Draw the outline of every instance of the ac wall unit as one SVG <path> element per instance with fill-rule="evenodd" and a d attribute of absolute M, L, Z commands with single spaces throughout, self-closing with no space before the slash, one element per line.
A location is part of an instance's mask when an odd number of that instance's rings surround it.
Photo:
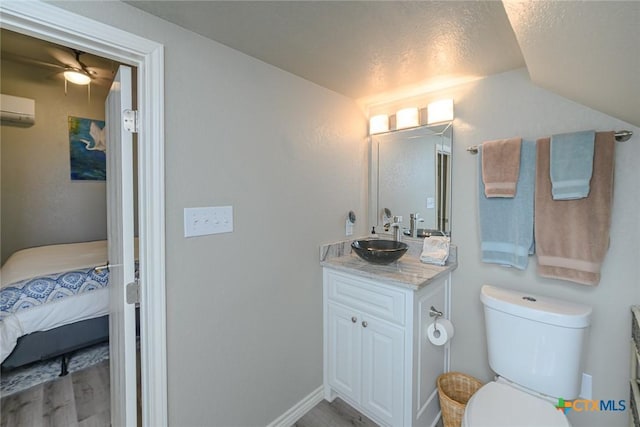
<path fill-rule="evenodd" d="M 29 126 L 33 125 L 35 122 L 35 100 L 10 95 L 0 94 L 0 121 L 4 124 L 8 125 Z"/>

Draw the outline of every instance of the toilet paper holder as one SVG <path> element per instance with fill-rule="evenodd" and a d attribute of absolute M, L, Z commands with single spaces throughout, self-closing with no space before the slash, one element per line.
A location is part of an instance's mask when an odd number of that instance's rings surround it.
<path fill-rule="evenodd" d="M 437 320 L 441 317 L 443 317 L 443 315 L 442 311 L 437 310 L 434 306 L 431 306 L 429 312 L 429 316 L 431 317 L 435 317 L 434 322 L 434 330 L 437 331 L 438 331 L 437 326 Z"/>

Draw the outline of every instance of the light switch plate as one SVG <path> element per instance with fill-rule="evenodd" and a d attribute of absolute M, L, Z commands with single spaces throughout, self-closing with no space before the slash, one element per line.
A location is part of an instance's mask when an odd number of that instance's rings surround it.
<path fill-rule="evenodd" d="M 185 237 L 191 237 L 232 232 L 233 230 L 233 206 L 222 206 L 220 207 L 206 207 L 184 208 L 184 233 Z"/>
<path fill-rule="evenodd" d="M 426 208 L 429 209 L 434 209 L 435 207 L 435 198 L 431 197 L 427 197 L 426 200 Z"/>

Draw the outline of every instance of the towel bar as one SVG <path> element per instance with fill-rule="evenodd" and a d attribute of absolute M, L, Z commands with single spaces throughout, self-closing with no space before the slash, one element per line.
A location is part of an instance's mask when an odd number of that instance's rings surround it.
<path fill-rule="evenodd" d="M 620 131 L 616 131 L 614 135 L 617 142 L 625 142 L 629 140 L 633 134 L 633 132 L 628 130 L 622 130 Z M 479 145 L 473 145 L 475 146 L 470 146 L 466 148 L 466 151 L 470 152 L 472 154 L 477 154 Z"/>

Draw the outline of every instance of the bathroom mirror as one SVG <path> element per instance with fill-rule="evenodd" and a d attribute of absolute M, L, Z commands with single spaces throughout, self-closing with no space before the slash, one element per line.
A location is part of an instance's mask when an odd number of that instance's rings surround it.
<path fill-rule="evenodd" d="M 407 235 L 410 227 L 410 214 L 418 213 L 421 220 L 415 227 L 423 233 L 416 233 L 418 237 L 439 234 L 451 235 L 451 187 L 452 147 L 452 123 L 448 123 L 390 132 L 371 136 L 370 217 L 371 224 L 375 225 L 377 232 L 384 232 L 384 223 L 388 221 L 388 214 L 402 217 L 402 226 Z"/>

